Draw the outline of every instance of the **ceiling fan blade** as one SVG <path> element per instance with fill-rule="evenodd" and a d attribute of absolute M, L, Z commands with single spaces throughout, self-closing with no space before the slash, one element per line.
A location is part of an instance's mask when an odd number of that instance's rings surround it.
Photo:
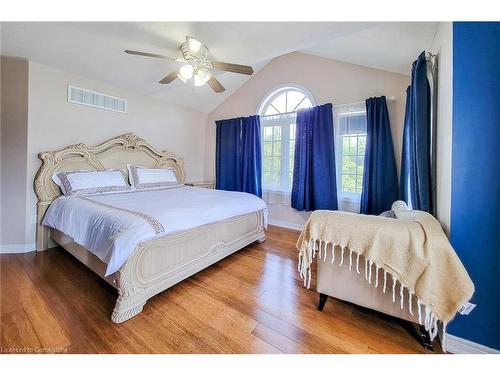
<path fill-rule="evenodd" d="M 177 78 L 178 72 L 176 71 L 171 73 L 159 81 L 160 84 L 168 84 L 172 82 Z"/>
<path fill-rule="evenodd" d="M 213 67 L 216 69 L 229 72 L 237 73 L 239 74 L 252 75 L 254 72 L 252 67 L 243 65 L 229 63 L 219 62 L 212 62 Z"/>
<path fill-rule="evenodd" d="M 220 93 L 226 90 L 225 89 L 219 81 L 212 75 L 212 77 L 207 81 L 208 85 L 212 88 L 214 92 L 219 93 Z"/>
<path fill-rule="evenodd" d="M 162 55 L 156 54 L 138 51 L 130 50 L 125 50 L 124 52 L 128 54 L 143 56 L 150 57 L 165 59 L 170 60 L 176 60 L 164 55 Z"/>

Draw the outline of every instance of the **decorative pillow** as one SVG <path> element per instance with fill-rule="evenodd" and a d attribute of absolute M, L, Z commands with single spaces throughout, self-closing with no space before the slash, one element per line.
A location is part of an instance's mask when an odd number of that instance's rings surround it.
<path fill-rule="evenodd" d="M 180 185 L 173 169 L 153 168 L 149 168 L 131 165 L 127 165 L 129 172 L 129 177 L 132 187 L 136 189 L 154 188 L 167 187 L 175 187 Z"/>
<path fill-rule="evenodd" d="M 391 207 L 391 210 L 395 212 L 398 210 L 410 210 L 408 206 L 405 201 L 400 200 L 398 200 L 394 202 Z"/>
<path fill-rule="evenodd" d="M 110 169 L 112 170 L 96 171 L 79 170 L 75 171 L 61 172 L 53 175 L 52 179 L 61 189 L 64 195 L 89 194 L 122 191 L 132 190 L 130 186 L 127 182 L 124 170 L 116 169 Z"/>

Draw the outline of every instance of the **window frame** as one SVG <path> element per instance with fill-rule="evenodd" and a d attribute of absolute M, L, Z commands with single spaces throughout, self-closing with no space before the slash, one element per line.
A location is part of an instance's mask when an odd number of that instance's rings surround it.
<path fill-rule="evenodd" d="M 363 166 L 364 162 L 366 147 L 366 133 L 352 133 L 350 132 L 345 134 L 338 134 L 342 138 L 338 141 L 342 145 L 339 152 L 340 158 L 340 167 L 341 165 L 340 173 L 341 179 L 340 183 L 341 189 L 340 193 L 345 196 L 354 196 L 361 195 L 362 191 L 363 184 L 363 180 L 364 169 L 359 173 L 358 159 L 363 158 Z M 354 190 L 358 190 L 358 180 L 361 175 L 360 187 L 359 192 L 357 191 L 352 192 L 343 190 L 343 176 L 354 176 L 355 182 Z M 344 156 L 348 156 L 356 158 L 356 169 L 354 173 L 344 173 L 343 166 Z M 343 144 L 345 139 L 349 140 L 354 139 L 356 140 L 356 148 L 355 152 L 351 153 L 344 153 L 344 149 Z M 365 144 L 365 148 L 361 154 L 359 145 L 361 137 L 364 137 Z"/>
<path fill-rule="evenodd" d="M 360 192 L 343 192 L 343 176 L 350 175 L 354 175 L 351 173 L 343 173 L 343 163 L 344 155 L 343 143 L 345 138 L 356 138 L 356 153 L 347 155 L 355 155 L 357 161 L 360 156 L 359 151 L 359 139 L 363 134 L 365 137 L 365 149 L 363 153 L 363 173 L 355 173 L 356 176 L 361 175 L 362 179 L 364 176 L 364 159 L 366 155 L 366 131 L 363 133 L 351 133 L 341 134 L 341 118 L 352 116 L 356 116 L 363 115 L 366 119 L 366 110 L 363 102 L 356 103 L 340 104 L 338 105 L 334 116 L 335 138 L 337 178 L 337 192 L 339 204 L 339 209 L 352 212 L 359 212 L 359 208 L 363 187 L 363 181 L 360 182 L 361 187 Z M 358 167 L 356 167 L 356 172 L 358 172 Z"/>
<path fill-rule="evenodd" d="M 310 101 L 312 107 L 316 105 L 314 98 L 310 92 L 302 86 L 294 84 L 287 84 L 276 87 L 267 94 L 259 104 L 257 112 L 261 118 L 276 116 L 276 121 L 279 124 L 270 124 L 266 125 L 265 121 L 261 121 L 261 134 L 262 156 L 263 165 L 262 176 L 262 185 L 264 191 L 281 192 L 290 193 L 293 185 L 287 186 L 291 175 L 293 180 L 293 166 L 290 161 L 291 142 L 290 135 L 292 126 L 296 126 L 296 115 L 297 111 L 280 113 L 273 115 L 264 115 L 265 111 L 277 97 L 288 91 L 297 91 L 304 95 L 304 99 L 301 100 L 297 106 L 306 98 Z M 267 141 L 265 139 L 265 128 L 272 128 L 279 125 L 281 132 L 280 142 L 281 146 L 279 182 L 277 186 L 269 186 L 264 183 L 265 168 L 264 165 L 266 156 L 265 153 L 265 145 Z M 271 172 L 275 171 L 271 167 Z M 295 138 L 292 140 L 295 142 Z"/>

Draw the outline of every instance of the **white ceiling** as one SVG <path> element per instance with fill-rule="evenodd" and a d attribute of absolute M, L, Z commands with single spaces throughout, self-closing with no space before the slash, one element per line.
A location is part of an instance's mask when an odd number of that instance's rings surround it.
<path fill-rule="evenodd" d="M 402 74 L 410 75 L 411 65 L 419 53 L 430 48 L 433 39 L 437 29 L 438 23 L 434 22 L 387 22 L 368 29 L 361 30 L 327 42 L 304 48 L 302 52 L 323 57 Z"/>
<path fill-rule="evenodd" d="M 24 23 L 2 23 L 1 42 L 1 54 L 21 57 L 142 94 L 155 96 L 177 104 L 208 112 L 214 109 L 250 78 L 232 73 L 217 72 L 216 76 L 227 89 L 223 94 L 216 94 L 207 86 L 191 88 L 176 80 L 171 85 L 160 85 L 157 81 L 178 67 L 178 63 L 157 59 L 127 55 L 122 50 L 129 49 L 165 54 L 174 57 L 179 55 L 178 46 L 187 35 L 197 38 L 208 45 L 211 57 L 215 60 L 250 65 L 257 71 L 273 58 L 288 53 L 297 51 L 404 74 L 409 74 L 411 63 L 422 50 L 429 48 L 438 23 L 328 22 L 303 23 L 293 22 L 242 22 L 164 22 L 160 23 L 92 22 L 59 23 L 55 22 L 28 22 Z"/>

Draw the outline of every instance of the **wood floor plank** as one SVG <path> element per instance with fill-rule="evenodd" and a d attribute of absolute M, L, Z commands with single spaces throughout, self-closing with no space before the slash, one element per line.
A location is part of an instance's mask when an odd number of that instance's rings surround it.
<path fill-rule="evenodd" d="M 315 268 L 314 264 L 311 290 L 305 289 L 297 271 L 297 253 L 295 246 L 299 232 L 270 226 L 266 234 L 266 242 L 259 244 L 252 244 L 150 299 L 141 314 L 122 324 L 112 324 L 110 317 L 117 295 L 116 291 L 60 247 L 40 253 L 0 255 L 0 326 L 1 350 L 20 347 L 49 349 L 59 347 L 71 353 L 426 353 L 407 324 L 397 319 L 330 298 L 322 312 L 316 310 L 318 295 L 315 291 Z"/>
<path fill-rule="evenodd" d="M 205 329 L 211 331 L 210 336 L 220 342 L 229 348 L 229 352 L 236 353 L 276 353 L 277 351 L 274 347 L 256 337 L 251 335 L 251 333 L 257 323 L 252 317 L 239 311 L 235 306 L 229 306 L 215 299 L 201 287 L 193 287 L 187 283 L 183 285 L 179 285 L 170 292 L 161 296 L 172 309 L 179 307 L 183 309 L 183 313 L 178 315 L 192 323 L 197 323 L 205 327 Z"/>
<path fill-rule="evenodd" d="M 32 326 L 36 332 L 42 346 L 50 348 L 61 349 L 67 348 L 71 343 L 66 334 L 66 331 L 64 327 L 55 316 L 53 312 L 53 307 L 47 305 L 42 296 L 37 293 L 27 297 L 23 302 L 24 311 Z"/>
<path fill-rule="evenodd" d="M 317 352 L 314 352 L 311 347 L 302 344 L 264 325 L 259 323 L 255 327 L 252 332 L 253 335 L 272 345 L 283 353 L 288 354 L 317 354 Z"/>
<path fill-rule="evenodd" d="M 7 314 L 17 310 L 22 309 L 22 304 L 24 299 L 35 293 L 34 286 L 32 281 L 24 270 L 21 262 L 18 260 L 16 255 L 10 254 L 1 255 L 0 270 L 0 294 L 1 302 L 0 307 L 1 315 Z"/>
<path fill-rule="evenodd" d="M 42 346 L 36 332 L 24 310 L 20 310 L 12 311 L 2 316 L 1 321 L 2 324 L 0 336 L 0 345 L 2 349 L 2 352 L 9 353 L 15 353 L 30 348 L 34 350 L 42 347 Z"/>

